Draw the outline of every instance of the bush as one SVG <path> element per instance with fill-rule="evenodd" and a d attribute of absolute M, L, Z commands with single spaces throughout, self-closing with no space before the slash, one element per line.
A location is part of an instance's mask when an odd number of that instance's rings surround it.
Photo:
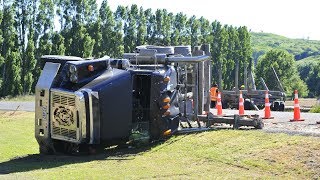
<path fill-rule="evenodd" d="M 316 105 L 312 107 L 310 111 L 312 113 L 320 113 L 320 105 Z"/>

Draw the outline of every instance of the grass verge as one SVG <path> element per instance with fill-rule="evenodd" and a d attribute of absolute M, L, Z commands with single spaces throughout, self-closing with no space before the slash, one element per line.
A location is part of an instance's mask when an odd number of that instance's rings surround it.
<path fill-rule="evenodd" d="M 33 95 L 23 95 L 19 96 L 15 96 L 15 97 L 8 96 L 0 99 L 0 101 L 11 101 L 18 102 L 16 101 L 22 102 L 33 101 L 35 100 L 35 96 Z"/>
<path fill-rule="evenodd" d="M 34 125 L 33 121 L 34 113 L 28 112 L 17 112 L 13 114 L 9 112 L 0 112 L 0 178 L 9 179 L 94 179 L 151 179 L 176 179 L 189 178 L 194 179 L 198 178 L 205 179 L 219 178 L 228 179 L 266 178 L 305 179 L 316 178 L 320 176 L 320 147 L 319 138 L 299 136 L 291 136 L 283 134 L 269 134 L 261 131 L 229 130 L 223 130 L 176 136 L 171 138 L 165 142 L 138 149 L 108 149 L 98 155 L 84 156 L 66 156 L 60 155 L 44 156 L 38 155 L 38 146 L 33 136 Z"/>

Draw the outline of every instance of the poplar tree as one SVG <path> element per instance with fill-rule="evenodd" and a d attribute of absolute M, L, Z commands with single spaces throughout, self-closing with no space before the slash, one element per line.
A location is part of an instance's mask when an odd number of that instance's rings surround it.
<path fill-rule="evenodd" d="M 163 26 L 162 24 L 163 30 L 163 45 L 168 46 L 170 45 L 171 41 L 171 26 L 173 19 L 173 15 L 172 13 L 168 13 L 167 10 L 164 9 L 163 12 Z"/>
<path fill-rule="evenodd" d="M 200 23 L 198 19 L 197 20 L 195 16 L 193 16 L 188 20 L 188 24 L 190 27 L 191 44 L 192 48 L 198 45 L 199 45 L 200 39 L 199 41 L 200 29 Z"/>
<path fill-rule="evenodd" d="M 126 11 L 124 7 L 122 6 L 118 6 L 116 12 L 114 13 L 115 21 L 115 27 L 114 36 L 116 40 L 115 43 L 114 48 L 115 46 L 115 52 L 114 57 L 117 58 L 121 58 L 124 52 L 124 48 L 123 27 Z"/>
<path fill-rule="evenodd" d="M 179 33 L 178 44 L 181 45 L 190 45 L 188 44 L 189 40 L 188 42 L 189 37 L 187 37 L 188 35 L 186 24 L 187 24 L 187 16 L 181 12 L 177 14 L 176 13 L 175 20 L 175 24 L 174 22 L 175 27 L 178 31 Z"/>
<path fill-rule="evenodd" d="M 200 38 L 200 43 L 203 44 L 210 43 L 212 41 L 212 37 L 210 36 L 211 26 L 209 21 L 203 17 L 202 16 L 199 20 L 200 24 L 200 35 L 202 35 L 198 38 Z"/>
<path fill-rule="evenodd" d="M 16 30 L 14 26 L 14 11 L 13 6 L 5 4 L 3 8 L 3 18 L 1 23 L 1 27 L 3 34 L 3 38 L 4 40 L 2 46 L 1 52 L 4 59 L 3 66 L 2 64 L 1 71 L 2 81 L 0 96 L 14 95 L 12 96 L 18 95 L 22 93 L 21 76 L 21 59 L 18 46 L 18 35 Z"/>
<path fill-rule="evenodd" d="M 147 30 L 146 19 L 143 8 L 141 7 L 140 6 L 139 15 L 138 28 L 137 39 L 137 43 L 138 47 L 140 45 L 144 45 L 146 41 L 147 35 Z"/>
<path fill-rule="evenodd" d="M 99 12 L 99 18 L 101 26 L 101 40 L 98 33 L 96 36 L 98 41 L 99 42 L 95 42 L 97 45 L 97 47 L 100 42 L 101 44 L 99 51 L 100 50 L 101 55 L 105 55 L 114 56 L 115 52 L 115 41 L 117 40 L 114 36 L 115 19 L 111 10 L 107 2 L 107 0 L 104 0 L 101 5 Z M 99 29 L 97 29 L 95 31 L 99 32 Z"/>
<path fill-rule="evenodd" d="M 3 38 L 2 28 L 3 12 L 3 3 L 4 2 L 0 1 L 0 73 L 3 74 L 1 73 L 4 62 L 3 54 L 2 51 L 4 39 Z M 0 90 L 1 92 L 2 78 L 3 78 L 0 74 Z"/>
<path fill-rule="evenodd" d="M 127 11 L 127 21 L 124 28 L 124 44 L 125 52 L 133 52 L 137 44 L 137 28 L 138 10 L 137 5 L 132 5 L 130 9 L 130 10 Z"/>
<path fill-rule="evenodd" d="M 14 1 L 13 5 L 15 9 L 15 25 L 16 30 L 18 33 L 18 45 L 20 54 L 21 64 L 21 81 L 23 89 L 23 93 L 26 93 L 26 88 L 27 86 L 25 77 L 26 78 L 27 77 L 28 69 L 26 69 L 28 63 L 29 63 L 27 58 L 26 57 L 26 52 L 28 41 L 28 33 L 33 30 L 34 26 L 33 24 L 35 15 L 32 14 L 37 11 L 36 10 L 36 2 L 32 0 L 17 0 L 15 1 Z"/>
<path fill-rule="evenodd" d="M 147 44 L 151 44 L 149 45 L 155 44 L 156 28 L 156 22 L 155 15 L 153 14 L 151 9 L 147 9 L 145 12 L 145 14 L 147 22 L 147 39 L 146 37 Z"/>
<path fill-rule="evenodd" d="M 34 79 L 36 79 L 33 74 L 33 73 L 35 70 L 36 61 L 35 54 L 34 37 L 33 32 L 31 31 L 28 38 L 28 42 L 26 52 L 26 58 L 28 62 L 26 65 L 25 70 L 26 68 L 26 73 L 24 78 L 25 84 L 26 88 L 25 86 L 24 92 L 25 94 L 29 94 L 31 93 L 33 89 L 33 85 Z"/>
<path fill-rule="evenodd" d="M 60 55 L 64 55 L 65 53 L 65 49 L 66 51 L 64 44 L 64 37 L 60 34 L 56 32 L 54 34 L 53 32 L 52 41 L 52 49 L 51 54 Z"/>

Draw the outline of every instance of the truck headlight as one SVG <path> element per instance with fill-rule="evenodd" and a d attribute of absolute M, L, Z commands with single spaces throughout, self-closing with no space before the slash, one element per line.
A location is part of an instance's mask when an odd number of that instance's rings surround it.
<path fill-rule="evenodd" d="M 72 75 L 73 74 L 77 72 L 77 67 L 74 65 L 70 65 L 69 67 L 69 71 Z"/>
<path fill-rule="evenodd" d="M 78 79 L 78 77 L 76 73 L 74 73 L 70 75 L 70 81 L 74 83 L 77 83 Z"/>
<path fill-rule="evenodd" d="M 70 65 L 69 68 L 70 81 L 74 83 L 77 83 L 78 79 L 77 71 L 77 67 L 74 65 Z"/>

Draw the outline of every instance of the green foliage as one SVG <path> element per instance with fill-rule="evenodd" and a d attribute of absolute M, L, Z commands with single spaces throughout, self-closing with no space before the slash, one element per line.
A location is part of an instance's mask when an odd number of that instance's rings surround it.
<path fill-rule="evenodd" d="M 146 41 L 147 34 L 147 30 L 146 19 L 144 11 L 142 7 L 140 7 L 139 14 L 138 28 L 137 39 L 137 43 L 138 47 L 140 45 L 144 45 Z"/>
<path fill-rule="evenodd" d="M 264 55 L 261 59 L 260 58 L 256 67 L 256 73 L 258 84 L 261 84 L 260 77 L 264 79 L 266 84 L 270 90 L 279 90 L 277 84 L 276 79 L 273 73 L 272 67 L 274 68 L 284 88 L 285 92 L 290 96 L 295 89 L 299 90 L 300 95 L 303 97 L 307 96 L 308 90 L 306 85 L 300 78 L 296 67 L 294 64 L 295 62 L 293 56 L 287 52 L 282 50 L 271 50 Z"/>
<path fill-rule="evenodd" d="M 309 57 L 302 60 L 296 62 L 301 79 L 307 84 L 310 91 L 309 93 L 309 97 L 319 97 L 320 95 L 320 55 L 317 56 Z"/>
<path fill-rule="evenodd" d="M 29 36 L 28 41 L 26 52 L 26 61 L 27 61 L 25 69 L 26 69 L 26 74 L 24 78 L 23 76 L 26 85 L 24 91 L 25 94 L 29 94 L 31 93 L 33 89 L 32 85 L 34 81 L 33 73 L 35 69 L 36 61 L 35 54 L 35 50 L 33 38 L 33 32 L 31 32 Z"/>
<path fill-rule="evenodd" d="M 137 5 L 132 5 L 130 10 L 127 10 L 127 22 L 125 23 L 124 30 L 124 51 L 127 52 L 133 52 L 136 46 L 137 38 L 137 20 L 138 10 Z"/>
<path fill-rule="evenodd" d="M 64 38 L 61 34 L 57 33 L 54 33 L 52 39 L 52 49 L 51 54 L 60 55 L 64 55 L 65 53 L 65 49 L 66 51 L 64 44 Z M 45 53 L 40 53 L 43 54 Z"/>
<path fill-rule="evenodd" d="M 256 63 L 259 57 L 267 52 L 272 49 L 278 49 L 288 51 L 289 53 L 294 55 L 295 59 L 296 60 L 300 60 L 311 56 L 315 56 L 320 54 L 320 43 L 319 41 L 315 41 L 303 39 L 291 39 L 281 36 L 273 34 L 267 33 L 257 33 L 251 32 L 251 40 L 254 52 L 254 59 Z"/>
<path fill-rule="evenodd" d="M 22 93 L 21 78 L 21 57 L 19 52 L 18 54 L 17 43 L 17 34 L 16 30 L 14 26 L 14 21 L 13 6 L 4 6 L 3 15 L 3 19 L 1 24 L 1 28 L 3 33 L 3 37 L 4 41 L 2 45 L 1 54 L 4 59 L 3 63 L 1 67 L 0 73 L 2 77 L 1 86 L 1 91 L 0 96 L 13 95 L 18 95 Z"/>
<path fill-rule="evenodd" d="M 313 106 L 310 111 L 312 113 L 320 113 L 320 105 L 315 105 L 317 106 Z"/>
<path fill-rule="evenodd" d="M 315 63 L 313 62 L 319 61 L 320 47 L 320 41 L 315 41 L 303 39 L 290 39 L 282 36 L 266 33 L 251 33 L 251 38 L 253 49 L 253 58 L 256 64 L 258 59 L 267 52 L 272 49 L 277 49 L 286 51 L 293 55 L 295 60 L 297 61 L 297 65 L 300 76 L 303 81 L 307 84 L 309 91 L 308 97 L 312 97 L 320 95 L 319 90 L 320 85 L 319 85 L 318 71 Z M 310 62 L 312 64 L 307 64 Z"/>

